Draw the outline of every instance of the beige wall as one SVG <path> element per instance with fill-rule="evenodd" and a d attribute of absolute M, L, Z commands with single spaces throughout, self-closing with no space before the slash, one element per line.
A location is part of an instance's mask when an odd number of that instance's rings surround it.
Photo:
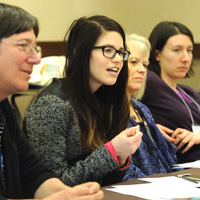
<path fill-rule="evenodd" d="M 200 0 L 129 0 L 0 0 L 3 2 L 19 6 L 30 12 L 38 18 L 40 23 L 40 33 L 37 41 L 62 41 L 65 33 L 67 29 L 73 20 L 85 15 L 102 14 L 115 19 L 121 24 L 127 33 L 135 32 L 144 36 L 148 37 L 153 27 L 162 20 L 172 20 L 182 22 L 192 30 L 196 43 L 200 43 L 200 21 L 199 23 L 200 15 Z M 200 73 L 200 60 L 195 60 L 195 76 L 191 79 L 180 80 L 180 82 L 192 86 L 195 90 L 199 90 L 200 80 L 199 81 Z"/>
<path fill-rule="evenodd" d="M 19 6 L 25 9 L 34 15 L 39 18 L 41 30 L 38 40 L 47 41 L 62 40 L 67 27 L 70 25 L 73 20 L 85 15 L 102 14 L 113 18 L 119 22 L 124 28 L 126 32 L 134 32 L 142 35 L 148 37 L 151 30 L 157 23 L 163 20 L 174 20 L 179 21 L 185 24 L 193 31 L 195 38 L 195 42 L 200 42 L 200 25 L 199 21 L 200 17 L 200 0 L 0 0 L 3 2 Z"/>

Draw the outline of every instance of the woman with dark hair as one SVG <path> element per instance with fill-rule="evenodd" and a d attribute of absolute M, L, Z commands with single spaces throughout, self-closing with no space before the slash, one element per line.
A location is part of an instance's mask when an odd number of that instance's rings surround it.
<path fill-rule="evenodd" d="M 0 3 L 0 199 L 31 199 L 33 198 L 49 200 L 59 200 L 101 199 L 103 196 L 103 192 L 98 190 L 100 187 L 98 183 L 86 183 L 72 188 L 65 185 L 58 179 L 56 175 L 46 168 L 38 158 L 30 147 L 27 138 L 21 130 L 14 112 L 7 98 L 9 96 L 16 93 L 26 91 L 28 87 L 28 81 L 34 64 L 40 64 L 40 58 L 38 55 L 38 49 L 36 43 L 36 38 L 39 31 L 37 19 L 26 11 L 18 7 L 6 4 Z"/>
<path fill-rule="evenodd" d="M 65 77 L 62 79 L 54 79 L 51 84 L 39 92 L 36 97 L 27 109 L 24 120 L 24 129 L 32 145 L 47 166 L 59 175 L 63 182 L 72 186 L 73 185 L 91 180 L 99 181 L 102 186 L 119 182 L 121 181 L 128 165 L 130 156 L 138 147 L 141 141 L 142 136 L 137 127 L 126 129 L 129 119 L 129 103 L 126 91 L 126 85 L 128 76 L 127 61 L 129 53 L 126 49 L 125 42 L 125 35 L 123 30 L 117 22 L 105 16 L 96 15 L 88 18 L 84 17 L 74 21 L 66 35 L 65 50 L 66 54 Z"/>
<path fill-rule="evenodd" d="M 151 44 L 150 63 L 148 67 L 147 82 L 145 93 L 143 97 L 142 102 L 148 106 L 152 113 L 157 124 L 160 124 L 159 127 L 165 137 L 176 145 L 178 150 L 177 152 L 178 162 L 181 163 L 193 161 L 200 159 L 200 145 L 199 147 L 200 139 L 200 128 L 200 94 L 189 87 L 184 85 L 178 84 L 179 79 L 190 77 L 194 74 L 192 67 L 193 61 L 193 55 L 194 41 L 192 33 L 186 26 L 181 23 L 164 21 L 158 24 L 153 30 L 149 38 Z"/>

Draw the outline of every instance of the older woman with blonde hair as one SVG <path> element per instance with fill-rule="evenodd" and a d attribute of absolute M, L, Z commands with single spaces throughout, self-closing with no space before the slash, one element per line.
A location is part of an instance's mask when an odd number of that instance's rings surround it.
<path fill-rule="evenodd" d="M 129 62 L 129 80 L 132 77 L 130 71 L 131 69 L 135 68 L 130 66 L 136 65 L 136 62 L 134 58 L 133 59 L 134 55 L 137 57 L 136 55 L 141 55 L 144 59 L 143 65 L 145 69 L 146 69 L 149 63 L 148 59 L 149 57 L 151 46 L 150 47 L 150 42 L 144 37 L 133 33 L 128 35 L 127 34 L 126 40 L 127 38 L 127 44 L 128 48 L 135 54 L 131 54 L 129 57 L 128 64 Z M 132 93 L 130 92 L 132 97 L 137 100 L 140 100 L 142 97 L 145 90 L 146 78 L 146 74 L 142 83 L 140 89 Z M 129 84 L 128 90 L 130 90 L 130 86 Z M 131 81 L 128 82 L 131 84 Z"/>
<path fill-rule="evenodd" d="M 145 89 L 147 68 L 149 63 L 148 59 L 150 54 L 150 44 L 148 40 L 144 37 L 136 34 L 127 35 L 127 46 L 130 53 L 128 60 L 128 68 L 129 76 L 127 88 L 128 93 L 130 97 L 130 118 L 129 127 L 140 126 L 140 130 L 143 134 L 142 141 L 138 149 L 132 156 L 131 166 L 124 177 L 123 181 L 148 175 L 159 173 L 169 173 L 174 171 L 172 166 L 177 163 L 176 152 L 176 147 L 172 143 L 165 139 L 157 127 L 150 111 L 146 106 L 139 101 L 142 97 Z"/>

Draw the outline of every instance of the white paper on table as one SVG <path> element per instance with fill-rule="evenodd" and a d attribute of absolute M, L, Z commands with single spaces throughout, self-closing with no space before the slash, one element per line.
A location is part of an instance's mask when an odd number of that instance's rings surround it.
<path fill-rule="evenodd" d="M 121 185 L 113 186 L 113 188 L 107 189 L 106 190 L 128 195 L 135 196 L 146 199 L 153 200 L 168 199 L 181 198 L 200 197 L 200 189 L 196 187 L 198 184 L 193 183 L 180 178 L 173 176 L 169 176 L 171 177 L 148 178 L 144 178 L 147 180 L 151 182 L 151 183 L 138 184 L 130 185 Z M 139 179 L 142 180 L 144 179 Z"/>
<path fill-rule="evenodd" d="M 176 168 L 200 168 L 200 160 L 195 161 L 186 163 L 178 164 L 173 165 L 174 170 Z"/>
<path fill-rule="evenodd" d="M 162 200 L 154 195 L 156 194 L 152 194 L 151 189 L 151 187 L 145 185 L 150 185 L 148 184 L 136 184 L 134 185 L 126 185 L 116 186 L 112 188 L 106 189 L 107 190 L 123 194 L 128 195 L 135 196 L 146 199 L 153 200 Z"/>
<path fill-rule="evenodd" d="M 174 182 L 178 185 L 185 184 L 183 185 L 189 184 L 195 187 L 200 187 L 200 182 L 198 183 L 194 183 L 191 181 L 176 177 L 177 176 L 169 176 L 165 177 L 161 177 L 145 178 L 137 178 L 140 180 L 148 182 L 159 182 L 161 184 L 170 184 Z"/>

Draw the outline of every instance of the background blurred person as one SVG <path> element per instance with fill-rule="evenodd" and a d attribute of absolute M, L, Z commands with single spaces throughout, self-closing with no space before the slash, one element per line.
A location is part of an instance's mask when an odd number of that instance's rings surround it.
<path fill-rule="evenodd" d="M 194 161 L 200 159 L 200 133 L 200 108 L 200 94 L 189 87 L 184 85 L 178 84 L 178 80 L 184 78 L 189 78 L 194 74 L 192 66 L 193 62 L 193 55 L 194 41 L 192 33 L 185 25 L 177 22 L 163 21 L 156 26 L 151 33 L 149 39 L 152 47 L 150 55 L 150 63 L 148 69 L 150 70 L 147 75 L 147 84 L 144 96 L 143 97 L 142 102 L 148 106 L 152 113 L 157 124 L 160 124 L 160 128 L 163 134 L 167 139 L 175 144 L 178 148 L 177 155 L 179 163 Z"/>
<path fill-rule="evenodd" d="M 130 122 L 128 127 L 134 127 L 139 125 L 140 129 L 143 134 L 142 141 L 139 147 L 135 153 L 131 157 L 131 165 L 127 171 L 125 176 L 123 180 L 129 180 L 135 178 L 142 177 L 148 175 L 159 173 L 169 173 L 175 171 L 172 168 L 174 164 L 177 164 L 176 151 L 176 147 L 172 143 L 165 139 L 157 127 L 150 111 L 146 106 L 139 101 L 141 99 L 144 92 L 146 79 L 147 67 L 149 63 L 150 45 L 149 41 L 145 37 L 135 34 L 127 35 L 127 47 L 130 52 L 130 55 L 128 59 L 128 66 L 129 72 L 128 85 L 127 87 L 130 98 Z"/>

